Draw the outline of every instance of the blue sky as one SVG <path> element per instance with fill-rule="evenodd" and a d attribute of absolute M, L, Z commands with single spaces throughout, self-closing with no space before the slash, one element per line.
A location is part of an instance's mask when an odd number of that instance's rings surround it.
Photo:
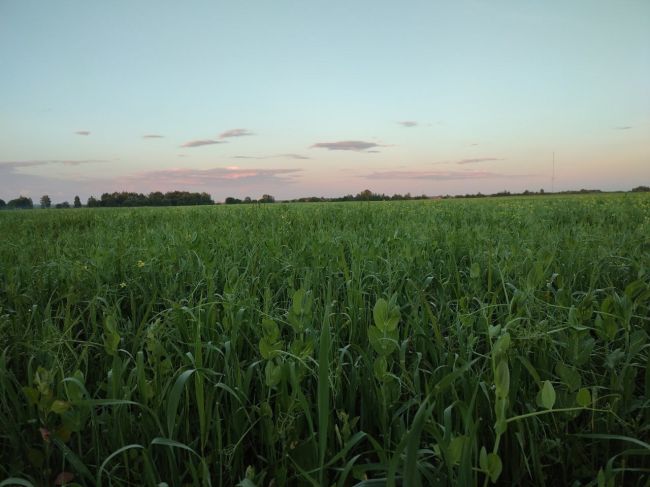
<path fill-rule="evenodd" d="M 21 193 L 36 198 L 47 192 L 56 201 L 120 190 L 140 191 L 183 189 L 210 192 L 215 199 L 269 193 L 281 198 L 314 195 L 340 195 L 369 188 L 375 191 L 438 194 L 551 188 L 552 153 L 557 153 L 556 189 L 582 188 L 625 189 L 650 182 L 650 3 L 646 1 L 329 1 L 163 1 L 0 0 L 0 198 L 9 199 Z"/>

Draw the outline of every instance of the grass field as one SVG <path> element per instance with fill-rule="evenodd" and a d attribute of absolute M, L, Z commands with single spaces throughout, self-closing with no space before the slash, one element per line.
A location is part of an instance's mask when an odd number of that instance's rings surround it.
<path fill-rule="evenodd" d="M 0 479 L 8 485 L 54 485 L 55 481 L 91 485 L 236 485 L 408 485 L 649 485 L 650 469 L 650 196 L 619 195 L 364 203 L 224 206 L 187 208 L 0 211 Z"/>

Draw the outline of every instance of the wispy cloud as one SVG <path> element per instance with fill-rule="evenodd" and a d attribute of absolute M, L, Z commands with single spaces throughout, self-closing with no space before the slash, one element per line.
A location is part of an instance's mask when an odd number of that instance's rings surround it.
<path fill-rule="evenodd" d="M 478 158 L 473 158 L 463 159 L 456 162 L 456 163 L 461 165 L 468 164 L 473 164 L 477 163 L 495 161 L 499 161 L 503 160 L 502 158 L 486 157 L 482 157 Z"/>
<path fill-rule="evenodd" d="M 397 123 L 402 126 L 405 127 L 409 128 L 418 126 L 420 124 L 416 121 L 398 121 Z"/>
<path fill-rule="evenodd" d="M 38 172 L 38 167 L 52 165 L 76 166 L 95 163 L 110 162 L 103 160 L 53 160 L 36 160 L 0 161 L 0 195 L 11 196 L 21 194 L 36 197 L 43 194 L 47 194 L 62 199 L 71 199 L 73 195 L 90 191 L 98 190 L 106 186 L 106 184 L 94 184 L 96 180 L 70 170 L 60 173 L 46 175 L 33 173 L 24 169 L 35 168 L 34 172 Z"/>
<path fill-rule="evenodd" d="M 219 138 L 223 139 L 224 138 L 240 137 L 245 136 L 250 136 L 255 135 L 254 133 L 249 131 L 249 130 L 241 128 L 237 128 L 235 129 L 231 129 L 224 132 L 219 135 Z"/>
<path fill-rule="evenodd" d="M 482 179 L 504 177 L 505 175 L 497 173 L 485 171 L 380 171 L 368 174 L 365 178 L 372 179 L 404 180 L 413 179 L 444 180 L 461 180 Z"/>
<path fill-rule="evenodd" d="M 74 132 L 76 135 L 87 136 L 91 134 L 91 132 L 86 130 L 82 130 Z"/>
<path fill-rule="evenodd" d="M 280 154 L 273 157 L 278 157 L 291 159 L 302 160 L 306 160 L 310 159 L 310 157 L 299 154 L 289 153 L 287 154 Z"/>
<path fill-rule="evenodd" d="M 224 141 L 209 139 L 198 139 L 200 140 L 195 140 L 189 141 L 181 145 L 181 147 L 186 148 L 191 148 L 203 146 L 207 145 L 218 144 L 227 143 Z"/>
<path fill-rule="evenodd" d="M 327 142 L 321 142 L 313 144 L 310 148 L 321 148 L 326 149 L 331 151 L 335 150 L 354 151 L 359 152 L 378 147 L 383 147 L 383 145 L 371 142 L 362 141 L 348 140 L 349 141 Z"/>
<path fill-rule="evenodd" d="M 632 126 L 618 126 L 614 128 L 617 130 L 628 130 L 632 128 Z"/>
<path fill-rule="evenodd" d="M 245 169 L 235 166 L 219 167 L 205 169 L 179 168 L 157 170 L 139 173 L 121 178 L 121 181 L 128 183 L 141 183 L 145 181 L 148 186 L 164 188 L 169 187 L 179 188 L 184 187 L 199 187 L 228 186 L 233 184 L 262 182 L 267 183 L 279 182 L 286 183 L 292 182 L 302 170 L 293 168 L 257 169 Z"/>
<path fill-rule="evenodd" d="M 250 156 L 238 155 L 233 158 L 240 159 L 255 159 L 257 160 L 261 159 L 282 158 L 300 160 L 305 160 L 310 159 L 310 157 L 298 154 L 289 153 L 285 154 L 280 154 L 264 156 Z"/>
<path fill-rule="evenodd" d="M 67 166 L 76 166 L 84 164 L 109 162 L 105 160 L 82 159 L 84 160 L 33 160 L 11 161 L 0 161 L 0 166 L 7 168 L 15 168 L 28 167 L 41 166 L 53 164 L 61 164 Z"/>
<path fill-rule="evenodd" d="M 164 138 L 164 135 L 154 134 L 145 134 L 147 135 L 143 135 L 142 138 L 147 139 L 153 139 Z"/>

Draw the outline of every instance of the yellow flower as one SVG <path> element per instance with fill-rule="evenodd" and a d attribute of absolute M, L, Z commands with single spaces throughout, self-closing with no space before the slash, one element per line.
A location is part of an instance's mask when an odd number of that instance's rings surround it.
<path fill-rule="evenodd" d="M 121 282 L 120 285 L 121 288 L 124 288 L 128 285 L 124 282 Z"/>
<path fill-rule="evenodd" d="M 140 268 L 144 267 L 145 265 L 145 263 L 141 260 L 140 260 L 137 262 L 137 266 Z"/>

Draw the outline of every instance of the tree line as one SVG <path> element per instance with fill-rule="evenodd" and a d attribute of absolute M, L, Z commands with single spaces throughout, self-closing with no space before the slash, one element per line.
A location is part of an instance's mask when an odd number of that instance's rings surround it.
<path fill-rule="evenodd" d="M 89 197 L 86 204 L 87 207 L 122 207 L 145 206 L 175 206 L 198 205 L 210 205 L 214 203 L 210 195 L 204 192 L 200 193 L 181 191 L 163 192 L 153 192 L 146 195 L 141 193 L 125 192 L 103 193 L 98 200 L 93 196 Z M 53 204 L 49 195 L 44 195 L 39 199 L 40 207 L 46 209 L 54 207 L 58 209 L 79 208 L 83 206 L 79 196 L 75 196 L 72 205 L 67 201 Z M 33 198 L 22 196 L 6 202 L 0 198 L 0 209 L 34 209 Z"/>
<path fill-rule="evenodd" d="M 300 203 L 317 202 L 335 202 L 358 201 L 376 201 L 429 199 L 430 197 L 426 195 L 413 196 L 409 193 L 403 195 L 399 194 L 389 195 L 381 193 L 376 193 L 366 189 L 354 195 L 350 194 L 340 197 L 318 197 L 314 196 L 308 197 L 304 197 L 288 200 L 284 200 L 284 202 Z M 227 197 L 224 202 L 226 204 L 243 204 L 266 203 L 273 203 L 277 200 L 271 195 L 265 194 L 259 199 L 253 199 L 248 196 L 243 199 L 236 198 L 231 196 Z"/>
<path fill-rule="evenodd" d="M 200 205 L 212 205 L 214 202 L 208 193 L 202 192 L 173 191 L 164 193 L 158 191 L 152 192 L 147 195 L 141 193 L 129 192 L 123 192 L 103 193 L 98 200 L 93 195 L 87 200 L 87 207 L 126 207 L 149 206 L 177 206 Z"/>
<path fill-rule="evenodd" d="M 92 196 L 88 198 L 86 207 L 119 207 L 211 205 L 215 203 L 210 195 L 204 192 L 171 191 L 166 193 L 158 192 L 152 192 L 147 195 L 133 192 L 123 192 L 103 193 L 99 199 Z M 303 197 L 286 201 L 295 203 L 322 202 L 369 201 L 419 200 L 432 198 L 424 194 L 413 196 L 409 193 L 388 195 L 381 193 L 375 193 L 367 189 L 354 195 L 350 194 L 340 197 Z M 597 189 L 590 189 L 572 190 L 549 193 L 542 189 L 537 192 L 526 190 L 520 193 L 512 193 L 508 191 L 503 191 L 491 194 L 484 194 L 480 193 L 450 196 L 452 195 L 441 196 L 441 198 L 473 198 L 511 196 L 530 196 L 554 194 L 580 194 L 603 193 Z M 0 209 L 34 209 L 33 199 L 22 195 L 7 202 L 0 198 Z M 253 199 L 247 196 L 243 200 L 230 196 L 225 199 L 224 204 L 231 204 L 275 203 L 275 199 L 272 195 L 264 194 L 260 199 Z M 66 201 L 54 205 L 56 209 L 79 208 L 83 206 L 79 196 L 75 196 L 72 205 Z M 48 195 L 43 195 L 40 199 L 40 208 L 52 208 L 52 202 Z M 650 187 L 642 185 L 634 188 L 630 192 L 650 192 Z"/>

